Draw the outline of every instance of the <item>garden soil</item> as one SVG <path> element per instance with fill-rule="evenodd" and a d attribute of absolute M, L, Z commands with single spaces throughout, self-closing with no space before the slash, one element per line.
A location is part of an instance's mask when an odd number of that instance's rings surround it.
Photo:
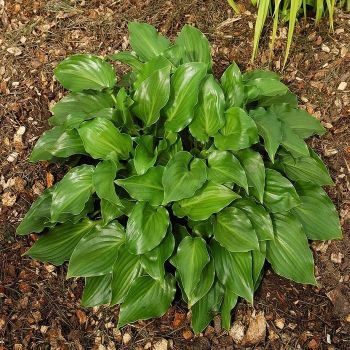
<path fill-rule="evenodd" d="M 225 0 L 198 1 L 130 0 L 36 0 L 0 0 L 0 198 L 0 349 L 138 349 L 182 349 L 350 349 L 350 103 L 350 16 L 338 10 L 335 15 L 334 33 L 330 33 L 326 19 L 316 27 L 312 18 L 298 22 L 289 60 L 283 70 L 283 52 L 286 41 L 286 28 L 280 26 L 273 56 L 269 57 L 269 24 L 262 34 L 260 53 L 254 63 L 250 62 L 253 32 L 256 10 L 247 3 L 240 3 L 241 15 L 234 15 Z M 117 331 L 118 307 L 85 309 L 79 306 L 84 281 L 74 279 L 66 280 L 66 267 L 57 267 L 32 260 L 22 255 L 38 236 L 15 237 L 15 228 L 31 204 L 44 189 L 60 179 L 66 170 L 63 166 L 45 163 L 29 164 L 27 158 L 37 139 L 48 127 L 49 107 L 66 93 L 53 78 L 53 70 L 57 63 L 69 55 L 83 52 L 104 55 L 128 48 L 127 22 L 131 20 L 145 21 L 154 25 L 162 32 L 173 38 L 186 22 L 195 25 L 206 34 L 212 45 L 215 74 L 220 75 L 233 60 L 243 69 L 268 68 L 280 73 L 283 80 L 300 99 L 300 104 L 321 121 L 328 131 L 322 138 L 314 137 L 309 144 L 317 150 L 329 168 L 335 185 L 326 189 L 339 211 L 344 234 L 342 241 L 312 243 L 316 266 L 317 287 L 299 285 L 279 277 L 268 269 L 263 282 L 254 299 L 254 307 L 241 300 L 233 315 L 234 324 L 229 333 L 221 329 L 218 316 L 202 335 L 194 336 L 190 328 L 190 315 L 184 304 L 177 302 L 162 318 L 135 323 Z M 120 74 L 127 69 L 124 65 L 115 65 Z"/>

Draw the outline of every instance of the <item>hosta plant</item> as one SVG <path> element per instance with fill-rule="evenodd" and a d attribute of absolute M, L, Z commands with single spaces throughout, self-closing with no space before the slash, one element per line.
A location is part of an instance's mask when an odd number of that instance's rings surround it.
<path fill-rule="evenodd" d="M 74 55 L 61 62 L 55 70 L 55 78 L 70 92 L 52 108 L 51 128 L 41 136 L 31 153 L 30 161 L 65 161 L 70 169 L 60 182 L 49 188 L 35 201 L 18 228 L 17 234 L 42 233 L 26 254 L 35 259 L 59 265 L 69 260 L 67 277 L 85 277 L 85 287 L 82 297 L 82 306 L 111 305 L 120 304 L 119 327 L 138 320 L 159 317 L 166 312 L 176 295 L 187 303 L 192 312 L 192 328 L 198 333 L 208 325 L 215 313 L 221 313 L 223 328 L 229 328 L 232 310 L 240 296 L 252 304 L 254 291 L 259 287 L 266 260 L 279 275 L 304 284 L 315 284 L 313 256 L 307 240 L 327 240 L 342 237 L 335 208 L 321 186 L 333 183 L 322 160 L 303 141 L 310 136 L 323 134 L 324 130 L 319 121 L 297 106 L 297 99 L 273 72 L 253 71 L 242 74 L 236 64 L 230 65 L 218 81 L 214 76 L 209 43 L 200 31 L 188 25 L 184 26 L 173 44 L 148 24 L 129 23 L 131 52 L 121 52 L 103 59 L 93 55 Z M 131 71 L 118 79 L 110 61 L 118 61 L 131 66 Z"/>

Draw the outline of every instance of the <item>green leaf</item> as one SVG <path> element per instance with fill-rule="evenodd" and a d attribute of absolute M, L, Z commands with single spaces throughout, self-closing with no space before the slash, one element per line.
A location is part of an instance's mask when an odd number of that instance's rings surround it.
<path fill-rule="evenodd" d="M 84 91 L 86 92 L 70 93 L 54 105 L 51 111 L 54 115 L 49 120 L 51 125 L 63 125 L 66 127 L 79 126 L 80 122 L 93 118 L 101 113 L 110 111 L 114 105 L 114 101 L 112 96 L 106 92 L 92 91 Z M 79 123 L 74 122 L 72 124 L 72 116 L 79 116 Z"/>
<path fill-rule="evenodd" d="M 140 262 L 140 256 L 131 254 L 123 245 L 119 250 L 117 259 L 113 267 L 111 287 L 112 291 L 111 305 L 119 304 L 123 301 L 132 284 L 141 273 L 142 269 Z"/>
<path fill-rule="evenodd" d="M 208 75 L 201 87 L 199 93 L 198 102 L 194 111 L 194 118 L 189 127 L 191 133 L 198 141 L 208 141 L 210 136 L 214 136 L 225 123 L 224 118 L 225 99 L 223 91 L 212 75 Z"/>
<path fill-rule="evenodd" d="M 252 277 L 252 258 L 250 252 L 246 252 L 234 253 L 229 251 L 213 240 L 212 239 L 211 246 L 212 254 L 214 259 L 217 278 L 218 278 L 225 288 L 246 299 L 248 302 L 253 303 L 254 285 Z"/>
<path fill-rule="evenodd" d="M 208 180 L 209 180 L 215 183 L 221 184 L 233 182 L 242 187 L 248 192 L 248 188 L 247 177 L 245 172 L 242 166 L 239 161 L 231 152 L 225 151 L 215 151 L 209 154 L 208 161 Z"/>
<path fill-rule="evenodd" d="M 342 238 L 342 233 L 338 215 L 335 206 L 322 188 L 310 183 L 299 183 L 295 185 L 302 204 L 292 210 L 293 215 L 301 222 L 304 231 L 308 238 L 314 240 L 325 240 L 338 239 Z"/>
<path fill-rule="evenodd" d="M 172 266 L 175 266 L 180 276 L 183 288 L 185 293 L 188 298 L 191 296 L 199 282 L 201 277 L 202 272 L 205 267 L 209 262 L 210 258 L 207 250 L 206 243 L 202 238 L 185 237 L 181 242 L 178 247 L 176 255 L 171 259 Z"/>
<path fill-rule="evenodd" d="M 287 124 L 283 123 L 283 131 L 282 144 L 286 150 L 290 152 L 293 155 L 297 157 L 300 156 L 307 156 L 309 155 L 309 151 L 307 145 L 300 136 L 297 135 Z"/>
<path fill-rule="evenodd" d="M 197 103 L 200 83 L 201 83 L 206 74 L 206 65 L 203 63 L 186 63 L 177 68 L 171 79 L 170 99 L 164 109 L 164 113 L 166 117 L 165 128 L 168 131 L 178 132 L 184 129 L 194 118 L 194 108 Z"/>
<path fill-rule="evenodd" d="M 197 190 L 203 185 L 207 178 L 206 166 L 203 160 L 194 157 L 188 152 L 182 151 L 175 154 L 173 158 L 170 159 L 164 170 L 162 181 L 164 189 L 164 197 L 163 204 L 169 203 L 171 201 L 177 201 L 186 198 L 192 197 Z"/>
<path fill-rule="evenodd" d="M 225 114 L 226 119 L 225 124 L 214 137 L 214 141 L 215 145 L 218 149 L 223 151 L 228 150 L 237 151 L 248 147 L 258 142 L 259 140 L 257 128 L 253 120 L 247 114 L 244 110 L 238 107 L 232 107 L 226 111 Z"/>
<path fill-rule="evenodd" d="M 113 265 L 116 260 L 120 246 L 125 242 L 125 233 L 122 226 L 117 222 L 113 222 L 106 226 L 105 227 L 97 226 L 87 235 L 83 237 L 75 248 L 70 259 L 67 275 L 68 278 L 73 277 L 87 277 L 104 275 L 108 273 L 112 272 Z"/>
<path fill-rule="evenodd" d="M 50 211 L 51 213 L 51 221 L 56 222 L 65 221 L 66 214 L 76 215 L 82 212 L 87 202 L 91 196 L 94 190 L 93 181 L 94 167 L 90 165 L 82 165 L 71 169 L 57 185 L 52 194 L 52 202 Z"/>
<path fill-rule="evenodd" d="M 134 207 L 128 219 L 126 230 L 126 248 L 134 254 L 142 254 L 150 251 L 159 245 L 165 236 L 169 225 L 169 215 L 167 211 L 164 207 L 159 207 L 155 208 L 145 202 L 139 202 Z"/>
<path fill-rule="evenodd" d="M 231 291 L 225 289 L 224 296 L 220 311 L 221 315 L 221 324 L 222 328 L 228 331 L 230 330 L 231 326 L 231 312 L 237 303 L 238 299 L 237 295 Z"/>
<path fill-rule="evenodd" d="M 256 152 L 251 149 L 240 150 L 236 155 L 244 169 L 247 177 L 249 188 L 249 192 L 253 195 L 262 203 L 263 201 L 265 182 L 265 168 L 263 160 L 260 154 Z"/>
<path fill-rule="evenodd" d="M 116 180 L 117 184 L 125 189 L 130 195 L 133 198 L 140 201 L 144 201 L 148 202 L 152 205 L 159 205 L 162 203 L 164 195 L 164 191 L 162 183 L 162 179 L 164 171 L 164 167 L 160 166 L 150 168 L 145 174 L 141 175 L 135 175 L 125 179 L 120 179 Z"/>
<path fill-rule="evenodd" d="M 152 26 L 146 23 L 130 22 L 128 26 L 130 38 L 130 44 L 132 48 L 140 58 L 142 61 L 147 61 L 153 57 L 157 56 L 167 49 L 170 45 L 169 40 L 158 33 L 156 29 Z"/>
<path fill-rule="evenodd" d="M 135 169 L 138 175 L 142 175 L 150 168 L 155 164 L 157 157 L 155 150 L 154 143 L 154 137 L 151 135 L 143 135 L 136 139 L 137 145 L 136 150 L 135 148 L 134 163 Z"/>
<path fill-rule="evenodd" d="M 319 121 L 304 110 L 296 108 L 293 108 L 287 104 L 280 104 L 278 105 L 273 105 L 271 108 L 276 114 L 280 120 L 287 124 L 294 132 L 302 138 L 306 138 L 311 136 L 314 134 L 323 135 L 325 132 L 325 130 Z"/>
<path fill-rule="evenodd" d="M 51 215 L 50 210 L 52 198 L 52 192 L 53 188 L 48 188 L 43 192 L 39 198 L 33 203 L 18 227 L 17 226 L 16 234 L 20 235 L 24 235 L 29 234 L 34 232 L 37 233 L 41 232 L 44 228 L 51 225 L 50 219 Z"/>
<path fill-rule="evenodd" d="M 135 102 L 133 110 L 137 117 L 143 121 L 145 128 L 157 122 L 160 116 L 160 111 L 167 103 L 169 99 L 170 89 L 170 66 L 157 70 L 144 80 L 136 90 L 133 98 Z"/>
<path fill-rule="evenodd" d="M 107 58 L 110 60 L 115 61 L 119 61 L 130 66 L 131 67 L 135 70 L 137 71 L 142 69 L 143 68 L 143 64 L 139 61 L 136 55 L 132 52 L 129 52 L 125 51 L 123 52 L 119 52 L 115 54 L 109 55 Z"/>
<path fill-rule="evenodd" d="M 85 122 L 79 127 L 78 131 L 84 145 L 86 151 L 95 159 L 113 159 L 115 160 L 119 158 L 123 159 L 127 159 L 132 148 L 132 138 L 127 134 L 120 133 L 120 132 L 111 121 L 101 118 L 95 118 L 95 119 Z"/>
<path fill-rule="evenodd" d="M 175 246 L 175 239 L 170 229 L 167 234 L 161 243 L 156 247 L 150 251 L 145 253 L 141 257 L 141 263 L 143 268 L 152 278 L 160 280 L 164 280 L 165 270 L 164 264 L 169 258 L 172 254 Z"/>
<path fill-rule="evenodd" d="M 213 229 L 214 229 L 213 222 L 213 216 L 209 218 L 209 219 L 201 221 L 192 221 L 190 218 L 187 223 L 188 227 L 191 228 L 192 232 L 196 235 L 200 237 L 207 238 L 209 238 L 214 234 Z"/>
<path fill-rule="evenodd" d="M 45 132 L 43 134 L 36 143 L 29 159 L 29 161 L 34 162 L 40 160 L 50 160 L 54 157 L 60 157 L 65 158 L 75 154 L 85 154 L 85 150 L 83 146 L 82 142 L 76 130 L 69 130 L 65 131 L 63 127 L 57 126 L 52 129 Z"/>
<path fill-rule="evenodd" d="M 271 169 L 266 169 L 266 180 L 264 196 L 264 204 L 268 209 L 272 213 L 289 211 L 291 209 L 299 205 L 300 201 L 299 197 L 292 183 L 288 179 L 281 175 L 278 171 Z"/>
<path fill-rule="evenodd" d="M 281 163 L 283 170 L 288 177 L 289 178 L 295 181 L 301 181 L 310 182 L 320 186 L 327 185 L 333 185 L 333 182 L 330 176 L 326 167 L 320 158 L 311 150 L 309 150 L 311 156 L 305 157 L 301 157 L 295 158 L 291 155 L 287 153 L 281 153 Z"/>
<path fill-rule="evenodd" d="M 209 324 L 215 314 L 218 310 L 220 306 L 223 296 L 223 289 L 219 282 L 215 282 L 210 291 L 191 308 L 192 312 L 192 318 L 191 325 L 195 333 L 199 333 L 203 331 Z"/>
<path fill-rule="evenodd" d="M 119 198 L 116 193 L 114 183 L 115 178 L 117 169 L 117 166 L 111 161 L 106 160 L 98 163 L 95 169 L 93 176 L 93 183 L 97 194 L 100 199 L 104 199 L 117 206 L 123 206 Z"/>
<path fill-rule="evenodd" d="M 274 162 L 274 158 L 278 148 L 282 141 L 282 125 L 275 114 L 262 108 L 258 108 L 251 111 L 250 115 L 254 120 L 257 126 L 259 135 L 264 139 L 264 146 L 272 162 Z"/>
<path fill-rule="evenodd" d="M 110 303 L 111 297 L 111 280 L 113 274 L 109 273 L 105 275 L 90 277 L 86 278 L 85 285 L 82 297 L 81 303 L 83 307 L 92 307 Z"/>
<path fill-rule="evenodd" d="M 72 253 L 79 241 L 95 227 L 96 223 L 87 219 L 86 219 L 74 224 L 68 222 L 57 226 L 49 230 L 49 232 L 41 236 L 25 254 L 35 259 L 45 262 L 49 262 L 55 265 L 60 265 L 71 258 Z"/>
<path fill-rule="evenodd" d="M 127 93 L 124 87 L 118 91 L 116 98 L 116 113 L 117 119 L 121 125 L 124 125 L 130 128 L 130 132 L 134 131 L 135 127 L 130 110 L 129 110 L 131 106 L 132 106 L 134 102 Z"/>
<path fill-rule="evenodd" d="M 258 239 L 255 231 L 249 218 L 244 211 L 234 207 L 224 208 L 217 216 L 217 219 L 214 228 L 214 237 L 223 247 L 232 252 L 245 252 L 259 248 Z"/>
<path fill-rule="evenodd" d="M 242 210 L 246 213 L 250 220 L 253 226 L 258 237 L 259 242 L 260 241 L 270 240 L 274 239 L 274 235 L 272 223 L 271 218 L 269 214 L 262 205 L 260 205 L 254 201 L 248 198 L 242 198 L 234 202 L 233 206 L 238 208 Z"/>
<path fill-rule="evenodd" d="M 242 82 L 242 77 L 241 72 L 238 66 L 234 62 L 225 70 L 221 78 L 221 83 L 223 90 L 225 94 L 226 102 L 226 107 L 242 107 L 245 96 L 243 83 Z"/>
<path fill-rule="evenodd" d="M 116 79 L 115 73 L 113 67 L 108 63 L 97 56 L 82 54 L 77 54 L 69 57 L 62 61 L 55 69 L 55 78 L 67 89 L 76 92 L 87 90 L 101 90 L 105 88 L 111 88 L 115 85 Z"/>
<path fill-rule="evenodd" d="M 258 104 L 261 107 L 269 107 L 273 105 L 286 103 L 287 104 L 294 108 L 298 107 L 298 101 L 297 96 L 293 93 L 289 91 L 287 91 L 287 93 L 283 95 L 267 97 L 262 97 L 264 98 L 259 99 Z"/>
<path fill-rule="evenodd" d="M 252 273 L 254 285 L 254 290 L 256 290 L 261 282 L 263 269 L 265 263 L 266 255 L 266 242 L 260 241 L 262 242 L 259 242 L 260 246 L 260 250 L 255 250 L 251 251 L 252 261 L 252 266 L 253 270 Z"/>
<path fill-rule="evenodd" d="M 160 281 L 155 280 L 148 276 L 140 276 L 135 281 L 128 292 L 124 301 L 121 306 L 118 323 L 118 328 L 138 320 L 145 320 L 151 318 L 159 317 L 165 314 L 174 298 L 176 289 L 175 284 L 175 279 L 172 275 L 168 274 L 162 284 Z"/>
<path fill-rule="evenodd" d="M 203 33 L 195 27 L 188 25 L 184 25 L 176 40 L 176 44 L 184 49 L 184 57 L 183 62 L 201 62 L 207 64 L 209 70 L 211 68 L 212 63 L 211 58 L 211 50 L 210 45 L 207 39 Z"/>
<path fill-rule="evenodd" d="M 124 210 L 122 202 L 121 205 L 116 205 L 109 201 L 104 199 L 101 199 L 100 204 L 101 208 L 102 222 L 104 226 L 116 218 L 120 217 L 120 216 L 124 215 Z"/>
<path fill-rule="evenodd" d="M 240 196 L 227 187 L 222 185 L 209 182 L 197 191 L 193 197 L 176 202 L 173 206 L 173 211 L 176 216 L 181 217 L 187 216 L 191 219 L 196 221 L 208 219 L 211 215 L 220 211 Z"/>
<path fill-rule="evenodd" d="M 267 242 L 267 258 L 276 273 L 282 276 L 290 279 L 296 282 L 316 285 L 316 281 L 314 275 L 314 265 L 313 256 L 309 246 L 307 238 L 302 229 L 301 225 L 295 217 L 290 214 L 273 214 L 273 220 L 275 232 L 275 240 Z"/>

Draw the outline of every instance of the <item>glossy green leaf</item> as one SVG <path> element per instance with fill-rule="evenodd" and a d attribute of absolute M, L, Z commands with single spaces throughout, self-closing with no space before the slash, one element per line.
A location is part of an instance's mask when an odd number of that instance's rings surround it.
<path fill-rule="evenodd" d="M 145 202 L 139 202 L 134 207 L 128 219 L 126 230 L 126 248 L 134 254 L 142 254 L 150 251 L 159 245 L 159 244 L 165 237 L 169 223 L 169 215 L 167 211 L 164 207 L 157 207 L 155 208 Z"/>
<path fill-rule="evenodd" d="M 164 192 L 162 181 L 164 171 L 164 167 L 160 166 L 150 168 L 147 172 L 142 175 L 137 175 L 124 179 L 120 179 L 116 180 L 117 184 L 125 189 L 130 195 L 133 198 L 140 201 L 144 201 L 148 202 L 153 205 L 159 205 L 163 202 Z"/>
<path fill-rule="evenodd" d="M 60 157 L 65 158 L 75 154 L 85 154 L 85 150 L 82 142 L 76 130 L 69 130 L 65 131 L 63 127 L 58 126 L 45 132 L 39 139 L 35 145 L 33 150 L 30 156 L 29 161 L 34 162 L 40 160 L 50 160 L 54 157 Z"/>
<path fill-rule="evenodd" d="M 224 291 L 222 287 L 219 282 L 215 282 L 209 292 L 201 299 L 191 308 L 192 312 L 192 318 L 191 325 L 195 333 L 199 333 L 203 331 L 209 324 L 213 317 L 219 310 L 223 297 L 223 293 Z"/>
<path fill-rule="evenodd" d="M 117 170 L 117 166 L 112 161 L 103 161 L 97 164 L 93 176 L 93 183 L 97 194 L 100 199 L 104 199 L 117 206 L 123 206 L 119 198 L 116 193 L 115 188 L 114 182 Z"/>
<path fill-rule="evenodd" d="M 69 222 L 57 226 L 51 229 L 37 240 L 34 244 L 25 254 L 35 259 L 45 262 L 49 262 L 55 265 L 60 265 L 69 260 L 76 246 L 82 238 L 95 228 L 96 222 L 86 219 L 73 225 Z"/>
<path fill-rule="evenodd" d="M 121 225 L 115 221 L 104 227 L 97 226 L 88 234 L 83 237 L 75 248 L 70 259 L 67 275 L 69 277 L 87 277 L 104 275 L 108 273 L 112 272 L 113 265 L 117 258 L 119 248 L 125 241 L 125 233 Z"/>
<path fill-rule="evenodd" d="M 299 197 L 292 183 L 288 179 L 281 175 L 278 171 L 271 169 L 266 169 L 266 180 L 264 196 L 264 204 L 268 209 L 272 213 L 289 211 L 291 209 L 299 205 L 300 201 Z"/>
<path fill-rule="evenodd" d="M 229 251 L 213 240 L 211 243 L 211 249 L 215 264 L 216 276 L 226 289 L 246 299 L 248 302 L 253 303 L 254 284 L 252 277 L 252 258 L 250 252 L 231 252 Z"/>
<path fill-rule="evenodd" d="M 55 222 L 60 222 L 65 218 L 65 214 L 69 214 L 76 215 L 82 212 L 87 202 L 94 191 L 93 182 L 94 167 L 90 165 L 81 165 L 70 170 L 57 185 L 53 192 L 50 213 L 51 211 L 51 220 Z"/>
<path fill-rule="evenodd" d="M 274 162 L 274 158 L 278 148 L 282 142 L 282 138 L 283 134 L 282 129 L 282 124 L 274 113 L 266 110 L 262 108 L 258 108 L 250 112 L 250 115 L 254 120 L 257 126 L 259 135 L 264 139 L 264 146 L 272 162 Z"/>
<path fill-rule="evenodd" d="M 223 91 L 212 75 L 208 75 L 205 79 L 200 89 L 199 93 L 198 102 L 194 111 L 194 118 L 189 127 L 191 133 L 198 141 L 208 141 L 210 136 L 214 136 L 225 123 L 224 118 L 225 99 Z"/>
<path fill-rule="evenodd" d="M 297 219 L 301 222 L 304 231 L 308 238 L 314 240 L 325 240 L 338 239 L 343 238 L 338 215 L 335 206 L 322 188 L 309 183 L 297 183 L 296 188 L 301 201 L 300 205 L 292 210 L 292 212 Z"/>
<path fill-rule="evenodd" d="M 141 263 L 144 269 L 152 278 L 156 279 L 163 280 L 165 275 L 165 269 L 164 265 L 166 261 L 172 254 L 174 250 L 175 244 L 175 239 L 170 229 L 167 234 L 161 243 L 156 247 L 150 251 L 145 253 L 141 257 Z"/>
<path fill-rule="evenodd" d="M 32 205 L 19 225 L 16 230 L 16 234 L 20 235 L 24 235 L 32 233 L 38 233 L 44 230 L 44 228 L 51 225 L 50 221 L 51 215 L 50 210 L 52 198 L 52 192 L 53 188 L 48 188 L 38 197 Z"/>
<path fill-rule="evenodd" d="M 226 102 L 226 107 L 242 107 L 243 102 L 245 97 L 244 91 L 244 87 L 243 85 L 241 72 L 238 66 L 234 62 L 225 70 L 221 78 L 221 83 L 223 90 L 225 94 Z"/>
<path fill-rule="evenodd" d="M 111 299 L 111 282 L 112 274 L 108 272 L 108 274 L 100 276 L 88 277 L 86 278 L 85 285 L 83 293 L 81 302 L 82 306 L 87 307 L 92 307 L 107 304 L 109 304 Z"/>
<path fill-rule="evenodd" d="M 164 109 L 164 113 L 166 117 L 165 128 L 169 131 L 178 132 L 184 129 L 194 118 L 194 108 L 198 100 L 199 86 L 206 74 L 206 65 L 203 63 L 186 63 L 177 68 L 174 74 L 171 78 L 171 82 L 170 97 L 168 102 Z"/>
<path fill-rule="evenodd" d="M 302 138 L 298 135 L 285 123 L 283 123 L 283 132 L 282 143 L 283 147 L 293 155 L 297 157 L 300 156 L 307 156 L 309 155 L 309 151 L 307 145 Z"/>
<path fill-rule="evenodd" d="M 125 51 L 123 52 L 119 52 L 115 54 L 110 55 L 109 54 L 108 59 L 115 61 L 118 61 L 128 65 L 134 69 L 136 70 L 140 70 L 144 67 L 143 66 L 142 62 L 140 62 L 136 55 L 132 52 L 129 52 Z"/>
<path fill-rule="evenodd" d="M 210 238 L 214 233 L 213 216 L 209 218 L 210 219 L 199 221 L 192 221 L 190 218 L 187 223 L 187 224 L 194 234 L 204 238 Z"/>
<path fill-rule="evenodd" d="M 258 237 L 259 242 L 260 241 L 270 240 L 274 239 L 274 235 L 272 223 L 271 218 L 269 214 L 262 205 L 258 204 L 254 200 L 247 198 L 239 199 L 233 203 L 233 206 L 238 208 L 242 210 L 246 213 L 250 220 L 253 226 Z"/>
<path fill-rule="evenodd" d="M 91 119 L 98 115 L 111 110 L 114 105 L 113 97 L 109 93 L 96 91 L 87 91 L 83 92 L 71 93 L 64 97 L 53 106 L 51 110 L 53 115 L 49 120 L 51 125 L 63 125 L 66 127 L 74 127 L 81 122 L 85 120 Z M 73 122 L 71 116 L 78 116 L 80 121 L 79 123 Z"/>
<path fill-rule="evenodd" d="M 298 100 L 297 96 L 293 93 L 289 91 L 287 91 L 287 93 L 283 95 L 276 96 L 264 97 L 259 99 L 258 104 L 261 107 L 269 107 L 273 105 L 286 103 L 287 104 L 294 108 L 298 107 Z"/>
<path fill-rule="evenodd" d="M 127 159 L 132 148 L 132 140 L 129 135 L 121 133 L 114 125 L 111 121 L 101 118 L 96 118 L 92 120 L 85 122 L 79 127 L 78 131 L 84 145 L 86 151 L 95 159 Z"/>
<path fill-rule="evenodd" d="M 117 118 L 116 118 L 121 125 L 124 125 L 128 127 L 133 131 L 134 131 L 135 127 L 130 110 L 130 108 L 133 104 L 134 102 L 131 98 L 127 93 L 124 87 L 118 91 L 116 98 L 116 114 Z"/>
<path fill-rule="evenodd" d="M 119 304 L 123 301 L 132 284 L 141 273 L 142 271 L 142 267 L 140 263 L 140 256 L 131 254 L 123 245 L 119 250 L 117 259 L 113 267 L 111 286 L 112 292 L 111 305 Z"/>
<path fill-rule="evenodd" d="M 203 185 L 207 178 L 206 166 L 202 159 L 194 158 L 189 152 L 182 151 L 177 153 L 176 153 L 174 157 L 170 159 L 164 170 L 162 181 L 164 189 L 164 198 L 163 203 L 165 204 L 171 201 L 177 201 L 186 198 L 192 197 L 197 190 Z"/>
<path fill-rule="evenodd" d="M 220 311 L 221 315 L 221 324 L 222 328 L 228 331 L 231 327 L 231 312 L 237 303 L 238 299 L 237 295 L 231 291 L 227 290 L 225 290 L 223 299 Z"/>
<path fill-rule="evenodd" d="M 214 137 L 214 141 L 215 145 L 218 149 L 223 151 L 228 150 L 237 151 L 248 147 L 258 142 L 258 131 L 256 126 L 253 120 L 247 114 L 244 110 L 238 107 L 232 107 L 225 112 L 225 124 Z"/>
<path fill-rule="evenodd" d="M 155 123 L 159 119 L 161 110 L 167 103 L 169 99 L 170 89 L 170 66 L 157 70 L 141 83 L 139 87 L 137 88 L 133 97 L 135 103 L 133 107 L 133 110 L 137 117 L 143 121 L 145 128 Z"/>
<path fill-rule="evenodd" d="M 107 200 L 103 199 L 101 199 L 100 203 L 101 209 L 102 221 L 103 225 L 105 225 L 117 218 L 123 215 L 124 215 L 124 208 L 121 202 L 121 205 L 116 205 L 113 203 Z"/>
<path fill-rule="evenodd" d="M 227 187 L 223 185 L 207 182 L 202 188 L 197 191 L 193 197 L 176 202 L 173 206 L 173 211 L 176 216 L 181 217 L 186 216 L 193 220 L 199 221 L 208 219 L 211 215 L 220 211 L 240 196 Z"/>
<path fill-rule="evenodd" d="M 76 92 L 87 90 L 101 90 L 105 88 L 111 88 L 115 85 L 116 77 L 113 67 L 108 63 L 97 56 L 82 54 L 78 54 L 69 57 L 62 61 L 55 69 L 55 78 L 67 89 Z"/>
<path fill-rule="evenodd" d="M 320 158 L 311 150 L 309 150 L 311 156 L 294 158 L 293 156 L 287 153 L 281 154 L 281 164 L 284 171 L 289 178 L 295 181 L 300 181 L 311 182 L 317 185 L 323 186 L 324 185 L 332 185 L 333 182 L 330 176 L 326 167 Z"/>
<path fill-rule="evenodd" d="M 313 256 L 308 244 L 308 241 L 306 236 L 302 229 L 302 226 L 294 216 L 290 214 L 274 214 L 273 219 L 275 234 L 275 241 L 267 241 L 267 253 L 266 257 L 276 273 L 282 276 L 293 280 L 296 282 L 307 284 L 317 284 L 314 275 L 314 265 Z"/>
<path fill-rule="evenodd" d="M 252 274 L 254 286 L 254 290 L 256 290 L 259 286 L 260 282 L 262 278 L 263 268 L 265 263 L 266 257 L 266 243 L 265 241 L 261 241 L 262 242 L 259 242 L 260 246 L 260 250 L 255 250 L 251 251 L 252 261 Z"/>
<path fill-rule="evenodd" d="M 121 306 L 119 316 L 118 327 L 122 327 L 126 324 L 134 322 L 138 320 L 145 320 L 151 318 L 163 316 L 168 309 L 174 297 L 176 289 L 175 284 L 175 279 L 172 275 L 168 274 L 162 284 L 160 281 L 155 280 L 148 276 L 141 276 L 136 279 L 127 294 L 124 301 Z"/>
<path fill-rule="evenodd" d="M 153 57 L 157 56 L 167 49 L 170 45 L 169 40 L 158 33 L 156 29 L 152 26 L 146 23 L 130 22 L 128 25 L 130 36 L 130 44 L 132 48 L 140 58 L 142 61 L 147 61 Z"/>
<path fill-rule="evenodd" d="M 239 160 L 245 171 L 248 180 L 249 192 L 253 195 L 262 203 L 263 201 L 265 182 L 265 168 L 263 160 L 260 154 L 256 152 L 251 149 L 245 149 L 235 154 Z"/>
<path fill-rule="evenodd" d="M 191 296 L 194 291 L 200 280 L 201 276 L 203 270 L 210 260 L 205 241 L 201 238 L 197 237 L 195 238 L 189 237 L 185 237 L 181 242 L 178 247 L 176 255 L 171 259 L 171 263 L 175 266 L 180 276 L 183 288 L 185 293 L 187 297 Z"/>
<path fill-rule="evenodd" d="M 209 180 L 215 183 L 221 184 L 233 182 L 242 187 L 248 192 L 248 186 L 246 174 L 242 166 L 239 161 L 231 152 L 225 151 L 215 151 L 209 154 L 208 161 L 208 180 Z"/>
<path fill-rule="evenodd" d="M 210 70 L 212 64 L 211 57 L 211 50 L 210 45 L 207 39 L 203 33 L 195 27 L 188 25 L 184 25 L 176 40 L 176 45 L 182 47 L 184 51 L 184 55 L 183 62 L 201 62 L 206 64 Z"/>
<path fill-rule="evenodd" d="M 155 164 L 157 157 L 155 150 L 154 143 L 154 137 L 150 135 L 143 135 L 136 140 L 137 144 L 135 151 L 134 159 L 134 163 L 135 169 L 138 175 L 142 175 L 150 168 Z"/>
<path fill-rule="evenodd" d="M 304 110 L 290 107 L 288 104 L 280 104 L 278 105 L 274 105 L 270 108 L 273 110 L 280 120 L 287 124 L 294 132 L 302 138 L 306 138 L 314 134 L 323 135 L 325 132 L 325 130 L 319 121 L 314 117 L 309 114 Z"/>
<path fill-rule="evenodd" d="M 230 207 L 224 209 L 218 214 L 214 228 L 214 237 L 223 247 L 232 252 L 245 252 L 259 248 L 258 239 L 255 231 L 249 218 L 244 211 L 234 207 Z"/>

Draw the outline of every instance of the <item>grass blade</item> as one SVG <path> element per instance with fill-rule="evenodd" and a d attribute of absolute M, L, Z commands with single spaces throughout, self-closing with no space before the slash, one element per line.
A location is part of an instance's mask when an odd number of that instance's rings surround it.
<path fill-rule="evenodd" d="M 279 19 L 279 11 L 281 0 L 275 0 L 274 18 L 273 24 L 273 28 L 271 38 L 270 47 L 270 51 L 269 58 L 271 59 L 272 57 L 275 41 L 277 30 L 278 23 Z"/>
<path fill-rule="evenodd" d="M 228 3 L 235 13 L 238 14 L 240 12 L 239 9 L 238 5 L 232 0 L 227 0 L 228 2 Z"/>

